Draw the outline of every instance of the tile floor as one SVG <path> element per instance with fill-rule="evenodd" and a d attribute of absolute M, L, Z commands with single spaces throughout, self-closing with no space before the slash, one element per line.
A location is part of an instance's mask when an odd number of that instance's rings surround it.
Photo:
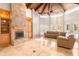
<path fill-rule="evenodd" d="M 53 39 L 50 44 L 50 41 L 46 40 L 43 39 L 47 39 L 42 37 L 40 38 L 29 39 L 21 43 L 14 46 L 10 46 L 5 48 L 0 48 L 0 55 L 3 56 L 78 56 L 79 55 L 78 42 L 76 42 L 73 49 L 71 50 L 59 47 L 58 48 L 56 44 L 57 40 L 55 39 Z"/>

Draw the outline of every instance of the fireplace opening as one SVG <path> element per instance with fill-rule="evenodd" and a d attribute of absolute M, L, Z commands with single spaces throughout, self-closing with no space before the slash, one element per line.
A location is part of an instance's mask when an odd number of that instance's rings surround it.
<path fill-rule="evenodd" d="M 19 39 L 24 37 L 24 31 L 16 31 L 15 34 L 15 39 Z"/>

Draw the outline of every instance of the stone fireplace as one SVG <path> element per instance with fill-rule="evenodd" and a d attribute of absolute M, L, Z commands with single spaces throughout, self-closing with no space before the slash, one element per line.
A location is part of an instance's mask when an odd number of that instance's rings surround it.
<path fill-rule="evenodd" d="M 18 43 L 23 43 L 26 39 L 27 41 L 28 36 L 27 38 L 27 31 L 26 26 L 27 28 L 27 23 L 25 22 L 26 18 L 26 5 L 23 3 L 11 3 L 11 8 L 12 14 L 11 12 L 12 15 L 11 20 L 12 18 L 11 22 L 12 20 L 11 27 L 11 40 L 13 45 L 16 45 Z"/>
<path fill-rule="evenodd" d="M 11 37 L 12 45 L 14 45 L 22 43 L 26 41 L 27 41 L 28 38 L 26 29 L 21 30 L 13 29 L 11 31 Z"/>

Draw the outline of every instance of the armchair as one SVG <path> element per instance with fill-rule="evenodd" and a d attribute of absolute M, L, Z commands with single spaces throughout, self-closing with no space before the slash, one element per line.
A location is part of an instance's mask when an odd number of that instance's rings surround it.
<path fill-rule="evenodd" d="M 60 36 L 57 37 L 57 46 L 62 47 L 63 47 L 67 48 L 72 49 L 76 40 L 73 35 L 69 35 L 68 37 Z"/>

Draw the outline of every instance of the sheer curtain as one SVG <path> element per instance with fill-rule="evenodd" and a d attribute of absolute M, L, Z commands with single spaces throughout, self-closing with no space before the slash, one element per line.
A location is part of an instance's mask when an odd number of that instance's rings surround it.
<path fill-rule="evenodd" d="M 59 31 L 63 32 L 64 30 L 64 25 L 63 21 L 64 23 L 63 19 L 64 21 L 63 14 L 64 13 L 57 15 L 49 15 L 51 16 L 47 15 L 43 15 L 42 17 L 42 14 L 39 20 L 40 20 L 40 34 L 42 35 L 47 31 Z M 49 19 L 49 17 L 50 17 L 50 18 Z"/>
<path fill-rule="evenodd" d="M 49 16 L 47 15 L 43 16 L 45 15 L 42 16 L 41 14 L 39 21 L 40 19 L 40 35 L 42 35 L 47 31 L 49 31 Z"/>
<path fill-rule="evenodd" d="M 51 16 L 51 21 L 50 25 L 51 31 L 62 31 L 63 33 L 64 29 L 64 20 L 63 16 L 64 18 L 63 12 L 62 14 L 52 15 Z"/>
<path fill-rule="evenodd" d="M 32 28 L 33 33 L 33 37 L 35 37 L 39 36 L 40 31 L 39 26 L 39 22 L 40 24 L 39 19 L 39 15 L 37 11 L 36 13 L 33 9 L 32 12 L 32 18 L 33 30 Z"/>

